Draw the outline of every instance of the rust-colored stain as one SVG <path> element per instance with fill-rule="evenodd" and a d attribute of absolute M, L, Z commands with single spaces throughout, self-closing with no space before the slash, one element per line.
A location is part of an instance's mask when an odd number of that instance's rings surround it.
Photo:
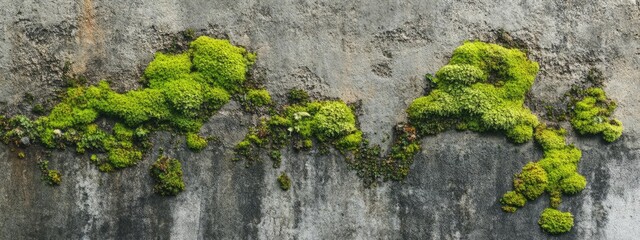
<path fill-rule="evenodd" d="M 104 34 L 96 22 L 96 15 L 92 0 L 82 0 L 81 13 L 78 20 L 79 30 L 77 37 L 77 40 L 80 47 L 77 57 L 78 58 L 73 60 L 74 64 L 72 69 L 74 73 L 79 74 L 86 72 L 88 61 L 93 57 L 105 54 L 104 53 Z"/>

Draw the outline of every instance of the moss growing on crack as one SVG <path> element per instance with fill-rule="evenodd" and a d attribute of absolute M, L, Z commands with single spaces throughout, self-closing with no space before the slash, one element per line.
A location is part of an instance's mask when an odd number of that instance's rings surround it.
<path fill-rule="evenodd" d="M 152 61 L 144 71 L 145 87 L 122 93 L 112 90 L 105 80 L 93 86 L 84 86 L 77 84 L 67 90 L 61 102 L 54 106 L 49 114 L 32 121 L 22 115 L 0 121 L 0 126 L 4 130 L 1 137 L 4 142 L 21 146 L 25 143 L 40 143 L 46 147 L 64 149 L 71 146 L 79 153 L 87 152 L 105 154 L 105 157 L 92 157 L 92 162 L 99 166 L 99 170 L 107 172 L 136 165 L 140 161 L 150 144 L 147 138 L 151 130 L 169 130 L 186 135 L 188 147 L 197 151 L 203 149 L 207 144 L 206 140 L 196 134 L 204 122 L 231 99 L 232 94 L 244 94 L 248 88 L 244 84 L 248 69 L 255 61 L 255 55 L 240 47 L 233 46 L 228 40 L 213 39 L 208 37 L 200 37 L 192 42 L 188 51 L 178 54 L 169 54 L 157 53 Z M 257 104 L 270 101 L 264 90 L 252 89 L 249 94 L 258 93 Z"/>
<path fill-rule="evenodd" d="M 622 135 L 623 127 L 620 121 L 611 117 L 617 106 L 616 102 L 608 98 L 602 88 L 591 87 L 585 90 L 584 95 L 581 100 L 577 101 L 573 107 L 573 112 L 571 120 L 571 123 L 574 129 L 581 134 L 602 134 L 604 140 L 608 142 L 614 142 Z"/>
<path fill-rule="evenodd" d="M 356 170 L 358 175 L 363 179 L 366 186 L 374 185 L 379 181 L 386 181 L 390 180 L 397 181 L 401 181 L 405 179 L 409 173 L 410 168 L 414 161 L 414 157 L 421 149 L 420 142 L 417 136 L 416 129 L 409 124 L 398 124 L 395 128 L 393 134 L 393 142 L 390 151 L 387 155 L 381 155 L 381 150 L 379 146 L 370 146 L 366 141 L 354 152 L 353 156 L 347 157 L 347 162 L 352 169 Z"/>
<path fill-rule="evenodd" d="M 513 142 L 522 143 L 532 139 L 533 129 L 538 123 L 538 119 L 530 110 L 523 106 L 526 94 L 532 85 L 538 70 L 538 64 L 527 59 L 525 54 L 516 49 L 507 49 L 498 45 L 479 42 L 466 42 L 455 50 L 449 63 L 440 69 L 432 80 L 436 86 L 434 90 L 426 96 L 414 100 L 407 111 L 410 121 L 418 130 L 420 134 L 436 134 L 454 126 L 459 129 L 483 132 L 491 130 L 504 132 Z"/>
<path fill-rule="evenodd" d="M 183 191 L 185 187 L 182 177 L 183 174 L 180 162 L 178 160 L 169 158 L 170 157 L 162 156 L 151 166 L 150 173 L 156 183 L 154 187 L 154 191 L 159 194 L 165 196 L 174 196 Z"/>
<path fill-rule="evenodd" d="M 291 105 L 286 105 L 278 110 L 272 110 L 269 115 L 262 117 L 258 125 L 250 129 L 245 138 L 236 145 L 237 160 L 246 159 L 246 166 L 262 160 L 260 156 L 268 151 L 274 168 L 280 167 L 281 155 L 280 150 L 290 144 L 294 150 L 308 150 L 317 145 L 320 154 L 325 154 L 329 151 L 329 147 L 333 147 L 345 156 L 347 162 L 352 169 L 356 170 L 367 187 L 381 180 L 393 180 L 400 181 L 406 178 L 414 156 L 420 150 L 420 146 L 415 128 L 407 124 L 402 124 L 398 126 L 390 154 L 385 156 L 380 156 L 380 150 L 378 146 L 370 146 L 357 126 L 354 110 L 342 101 L 313 101 L 309 99 L 307 93 L 298 89 L 293 89 L 287 95 Z"/>
<path fill-rule="evenodd" d="M 329 144 L 340 150 L 345 151 L 356 149 L 362 141 L 362 133 L 357 129 L 355 116 L 351 108 L 341 101 L 315 101 L 304 104 L 297 104 L 286 106 L 278 113 L 263 118 L 258 126 L 252 128 L 242 141 L 237 144 L 236 152 L 240 159 L 248 159 L 248 164 L 260 160 L 258 156 L 260 151 L 265 148 L 272 152 L 281 150 L 289 141 L 297 150 L 311 149 L 314 140 L 321 144 Z"/>

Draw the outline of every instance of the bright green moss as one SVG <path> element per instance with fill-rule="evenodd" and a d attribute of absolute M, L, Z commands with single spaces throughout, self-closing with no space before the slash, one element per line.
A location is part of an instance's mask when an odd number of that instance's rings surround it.
<path fill-rule="evenodd" d="M 142 159 L 142 152 L 137 150 L 119 147 L 115 147 L 109 150 L 109 155 L 108 159 L 109 163 L 115 168 L 123 168 L 132 166 L 136 164 Z"/>
<path fill-rule="evenodd" d="M 318 111 L 313 117 L 312 127 L 316 137 L 322 141 L 330 139 L 336 139 L 345 136 L 354 132 L 357 130 L 355 123 L 355 117 L 351 109 L 345 104 L 339 101 L 330 101 L 328 102 L 324 102 Z"/>
<path fill-rule="evenodd" d="M 534 127 L 538 124 L 537 118 L 530 110 L 523 106 L 525 95 L 531 87 L 539 66 L 535 62 L 528 60 L 522 52 L 514 49 L 507 49 L 497 45 L 479 42 L 467 42 L 455 50 L 449 64 L 440 69 L 432 80 L 437 86 L 429 95 L 416 99 L 410 106 L 407 111 L 411 123 L 418 128 L 420 134 L 434 134 L 455 126 L 459 129 L 467 129 L 475 131 L 497 130 L 504 131 L 510 139 L 517 143 L 522 143 L 531 139 Z"/>
<path fill-rule="evenodd" d="M 352 150 L 356 150 L 359 146 L 362 141 L 362 132 L 358 130 L 354 133 L 348 135 L 342 138 L 336 142 L 336 146 L 338 149 L 351 151 Z"/>
<path fill-rule="evenodd" d="M 271 97 L 268 91 L 264 89 L 251 89 L 247 92 L 246 97 L 247 102 L 253 107 L 261 107 L 267 105 L 271 103 Z"/>
<path fill-rule="evenodd" d="M 182 176 L 183 174 L 180 162 L 178 160 L 169 158 L 165 156 L 161 156 L 151 167 L 150 172 L 156 183 L 154 187 L 155 192 L 163 196 L 174 196 L 183 191 L 185 186 Z"/>
<path fill-rule="evenodd" d="M 182 75 L 191 73 L 192 64 L 189 54 L 166 55 L 162 53 L 156 53 L 153 61 L 149 64 L 145 70 L 144 75 L 149 82 L 149 86 L 152 88 L 161 88 L 164 83 L 178 78 Z"/>
<path fill-rule="evenodd" d="M 542 213 L 538 222 L 542 229 L 551 234 L 558 234 L 565 233 L 571 230 L 574 224 L 574 218 L 570 212 L 562 212 L 558 210 L 551 208 L 547 208 Z"/>
<path fill-rule="evenodd" d="M 102 130 L 95 124 L 91 124 L 87 126 L 85 131 L 82 135 L 79 140 L 76 144 L 76 151 L 79 153 L 84 153 L 86 149 L 92 149 L 102 151 L 106 150 L 115 142 L 115 138 Z M 114 133 L 118 130 L 123 126 L 117 123 L 114 127 Z M 122 134 L 122 132 L 119 133 Z"/>
<path fill-rule="evenodd" d="M 206 139 L 194 133 L 187 133 L 186 135 L 186 139 L 187 147 L 192 150 L 195 151 L 200 151 L 204 149 L 207 145 L 208 144 Z"/>
<path fill-rule="evenodd" d="M 115 137 L 119 140 L 126 141 L 133 141 L 134 131 L 128 128 L 124 125 L 119 123 L 116 123 L 113 128 L 113 132 Z"/>
<path fill-rule="evenodd" d="M 205 78 L 213 84 L 221 86 L 227 90 L 233 92 L 238 91 L 245 80 L 245 76 L 248 68 L 256 58 L 242 48 L 231 45 L 228 40 L 213 39 L 206 37 L 199 37 L 190 44 L 193 64 L 197 71 L 201 73 Z"/>
<path fill-rule="evenodd" d="M 455 88 L 459 86 L 470 85 L 477 82 L 485 82 L 487 78 L 487 74 L 477 67 L 476 66 L 464 64 L 456 65 L 449 64 L 444 66 L 437 71 L 436 77 L 433 82 L 439 85 L 437 86 L 444 89 L 448 87 Z"/>
<path fill-rule="evenodd" d="M 180 133 L 194 133 L 199 131 L 203 123 L 232 98 L 228 91 L 246 91 L 243 84 L 248 67 L 255 61 L 255 56 L 242 48 L 233 46 L 226 40 L 219 40 L 201 36 L 191 44 L 192 49 L 186 53 L 171 55 L 158 52 L 143 73 L 148 83 L 146 87 L 121 93 L 112 90 L 105 80 L 94 86 L 76 86 L 68 89 L 61 103 L 53 107 L 51 113 L 32 122 L 25 117 L 16 116 L 6 124 L 9 132 L 2 134 L 2 140 L 7 143 L 12 142 L 18 144 L 23 137 L 38 141 L 47 147 L 64 149 L 68 145 L 75 145 L 77 153 L 94 152 L 106 153 L 106 158 L 93 161 L 103 171 L 107 172 L 134 165 L 141 160 L 145 150 L 149 147 L 148 137 L 150 125 L 154 129 L 174 130 Z M 188 134 L 187 139 L 189 148 L 196 150 L 206 147 L 206 140 L 194 134 Z M 114 122 L 112 131 L 103 129 L 94 123 L 98 118 L 106 118 Z M 266 91 L 259 91 L 259 95 L 263 101 L 270 101 Z"/>
<path fill-rule="evenodd" d="M 282 172 L 280 176 L 277 179 L 280 185 L 280 187 L 282 190 L 287 191 L 290 189 L 291 185 L 291 181 L 289 177 L 287 176 L 285 172 Z"/>
<path fill-rule="evenodd" d="M 229 102 L 230 98 L 230 97 L 229 93 L 225 90 L 221 88 L 217 87 L 205 87 L 204 90 L 204 99 L 205 107 L 206 107 L 208 111 L 216 111 Z"/>
<path fill-rule="evenodd" d="M 204 102 L 204 94 L 202 85 L 194 80 L 186 78 L 187 79 L 181 79 L 170 81 L 164 85 L 163 91 L 168 101 L 174 109 L 186 116 L 196 116 L 198 113 Z"/>
<path fill-rule="evenodd" d="M 535 136 L 536 141 L 540 144 L 546 153 L 547 150 L 560 149 L 564 148 L 566 144 L 565 139 L 566 130 L 562 129 L 558 129 L 546 128 L 543 124 L 537 128 Z"/>
<path fill-rule="evenodd" d="M 560 206 L 562 194 L 576 194 L 583 190 L 586 186 L 586 178 L 577 172 L 578 166 L 581 156 L 581 151 L 572 145 L 567 145 L 565 141 L 566 130 L 549 128 L 542 124 L 536 128 L 535 137 L 536 141 L 541 145 L 544 151 L 544 157 L 538 163 L 530 163 L 524 166 L 522 172 L 514 177 L 514 188 L 516 192 L 521 193 L 529 200 L 533 200 L 546 190 L 550 195 L 550 208 L 545 211 L 539 222 L 542 228 L 546 231 L 553 234 L 557 234 L 569 231 L 574 223 L 570 213 L 563 213 L 554 209 Z M 516 210 L 519 206 L 502 201 L 503 209 L 511 212 Z M 566 222 L 570 220 L 570 225 Z"/>
<path fill-rule="evenodd" d="M 519 208 L 523 207 L 526 203 L 527 200 L 526 200 L 525 196 L 515 191 L 508 191 L 508 192 L 504 194 L 500 201 L 503 206 L 502 209 L 507 212 L 514 212 Z"/>
<path fill-rule="evenodd" d="M 171 110 L 162 91 L 154 89 L 146 89 L 142 90 L 139 90 L 127 92 L 126 94 L 120 94 L 112 91 L 107 93 L 107 98 L 103 101 L 97 101 L 93 103 L 96 109 L 102 112 L 106 115 L 121 119 L 129 126 L 137 126 L 142 124 L 151 120 L 165 120 L 170 116 Z"/>
<path fill-rule="evenodd" d="M 281 114 L 277 114 L 262 122 L 260 126 L 250 131 L 245 137 L 236 147 L 236 153 L 241 156 L 247 159 L 258 159 L 252 155 L 253 147 L 268 147 L 274 150 L 278 149 L 284 146 L 286 140 L 290 140 L 293 133 L 293 144 L 295 149 L 300 150 L 307 150 L 313 147 L 313 138 L 319 141 L 323 144 L 330 144 L 343 151 L 349 151 L 354 150 L 359 146 L 362 141 L 362 133 L 357 129 L 355 121 L 355 116 L 352 110 L 344 103 L 340 101 L 320 101 L 318 102 L 309 102 L 304 105 L 295 105 L 287 106 L 283 109 Z"/>
<path fill-rule="evenodd" d="M 583 176 L 575 172 L 573 172 L 573 173 L 563 178 L 560 182 L 560 189 L 561 189 L 563 193 L 570 194 L 575 194 L 581 192 L 586 186 L 586 178 Z"/>
<path fill-rule="evenodd" d="M 513 140 L 516 143 L 523 143 L 528 141 L 532 139 L 534 130 L 529 126 L 527 125 L 518 125 L 513 128 L 509 129 L 506 133 L 508 138 Z"/>
<path fill-rule="evenodd" d="M 201 128 L 203 124 L 202 120 L 197 118 L 193 118 L 177 114 L 175 114 L 170 117 L 170 123 L 177 131 L 188 132 L 198 132 L 200 128 Z"/>
<path fill-rule="evenodd" d="M 531 200 L 535 199 L 541 195 L 545 190 L 547 186 L 548 182 L 547 172 L 535 162 L 530 162 L 524 166 L 521 173 L 516 175 L 513 182 L 515 190 L 519 193 Z"/>
<path fill-rule="evenodd" d="M 622 134 L 623 128 L 622 124 L 619 120 L 611 118 L 611 116 L 616 107 L 615 101 L 608 99 L 604 91 L 600 88 L 590 88 L 585 91 L 585 95 L 581 100 L 576 102 L 575 104 L 571 121 L 572 127 L 581 134 L 603 134 L 603 139 L 608 142 L 612 142 L 618 139 Z"/>

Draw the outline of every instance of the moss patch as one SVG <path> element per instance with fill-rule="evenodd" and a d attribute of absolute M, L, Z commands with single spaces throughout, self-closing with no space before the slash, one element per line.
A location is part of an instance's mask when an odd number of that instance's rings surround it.
<path fill-rule="evenodd" d="M 206 139 L 194 133 L 187 133 L 186 138 L 186 143 L 188 148 L 194 151 L 200 151 L 206 147 L 208 143 Z"/>
<path fill-rule="evenodd" d="M 591 87 L 585 90 L 581 99 L 575 103 L 571 120 L 571 123 L 574 129 L 581 134 L 602 134 L 604 140 L 608 142 L 616 141 L 622 134 L 623 128 L 622 123 L 618 120 L 611 117 L 613 112 L 617 106 L 616 102 L 608 98 L 602 88 Z"/>
<path fill-rule="evenodd" d="M 287 176 L 285 172 L 282 172 L 280 176 L 277 178 L 278 184 L 279 182 L 280 187 L 282 190 L 287 191 L 290 189 L 291 185 L 291 181 L 289 177 Z"/>
<path fill-rule="evenodd" d="M 183 174 L 180 162 L 178 160 L 169 158 L 170 157 L 162 156 L 151 166 L 150 173 L 156 182 L 156 184 L 154 187 L 155 192 L 161 195 L 166 196 L 174 196 L 183 191 L 185 187 L 182 177 Z"/>
<path fill-rule="evenodd" d="M 498 45 L 479 42 L 466 42 L 455 50 L 449 63 L 441 68 L 431 80 L 436 86 L 431 93 L 426 96 L 414 100 L 407 111 L 410 121 L 418 130 L 420 134 L 435 134 L 455 126 L 461 130 L 469 130 L 482 132 L 491 130 L 504 132 L 511 140 L 517 143 L 522 143 L 531 139 L 534 127 L 538 124 L 538 119 L 529 109 L 524 106 L 525 95 L 531 88 L 539 67 L 537 63 L 527 59 L 526 55 L 517 49 L 507 49 Z"/>
<path fill-rule="evenodd" d="M 559 234 L 564 233 L 570 231 L 574 224 L 574 218 L 570 212 L 562 212 L 558 210 L 550 208 L 546 208 L 542 213 L 538 222 L 542 229 L 547 232 L 551 234 Z"/>
<path fill-rule="evenodd" d="M 48 164 L 50 163 L 47 161 L 39 161 L 38 164 L 42 175 L 41 179 L 46 183 L 51 186 L 56 186 L 60 184 L 62 180 L 62 175 L 56 170 L 50 170 Z"/>
<path fill-rule="evenodd" d="M 563 129 L 559 129 L 549 128 L 542 124 L 536 128 L 535 141 L 540 144 L 544 152 L 544 156 L 539 162 L 531 162 L 524 166 L 521 173 L 515 175 L 513 184 L 515 192 L 523 195 L 529 200 L 533 200 L 537 198 L 544 192 L 549 192 L 551 199 L 550 204 L 552 208 L 557 208 L 561 202 L 561 194 L 575 194 L 581 192 L 586 186 L 586 178 L 577 172 L 578 164 L 581 157 L 581 151 L 572 145 L 567 145 L 564 136 L 567 132 Z M 522 205 L 507 201 L 501 201 L 504 211 L 513 212 Z M 513 195 L 512 191 L 505 193 L 503 199 Z"/>
<path fill-rule="evenodd" d="M 142 158 L 150 144 L 147 138 L 152 130 L 167 130 L 186 135 L 188 147 L 196 152 L 208 145 L 206 140 L 196 134 L 204 122 L 231 99 L 232 94 L 244 94 L 248 88 L 244 84 L 248 69 L 255 61 L 255 55 L 240 47 L 233 46 L 228 40 L 215 39 L 203 36 L 198 38 L 190 44 L 190 49 L 184 53 L 172 54 L 157 53 L 144 72 L 145 87 L 123 93 L 117 92 L 111 89 L 108 82 L 102 81 L 93 86 L 84 86 L 78 83 L 68 89 L 61 102 L 53 107 L 48 115 L 31 120 L 23 116 L 18 116 L 0 121 L 0 127 L 5 130 L 0 132 L 3 142 L 19 145 L 26 141 L 40 143 L 46 147 L 64 149 L 68 147 L 74 147 L 78 153 L 103 153 L 107 156 L 103 158 L 92 157 L 92 162 L 99 166 L 99 170 L 107 172 L 136 165 Z M 255 97 L 255 104 L 264 104 L 270 101 L 268 93 L 261 89 L 251 89 L 248 94 Z M 108 124 L 98 123 L 98 119 L 107 119 Z"/>
<path fill-rule="evenodd" d="M 303 104 L 296 104 L 283 107 L 281 111 L 269 116 L 264 116 L 259 125 L 251 129 L 242 141 L 237 144 L 236 152 L 240 159 L 247 159 L 249 164 L 259 160 L 260 149 L 267 149 L 272 153 L 279 150 L 289 143 L 299 150 L 311 149 L 315 140 L 321 144 L 329 144 L 343 151 L 355 150 L 362 143 L 362 133 L 357 129 L 355 116 L 351 108 L 341 101 L 314 101 Z M 275 156 L 280 154 L 274 154 L 271 159 L 280 159 Z M 274 167 L 280 165 L 274 163 Z"/>

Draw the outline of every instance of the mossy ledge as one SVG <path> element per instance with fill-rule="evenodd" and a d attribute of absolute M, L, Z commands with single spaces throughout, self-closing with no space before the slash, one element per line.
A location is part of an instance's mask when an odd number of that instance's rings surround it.
<path fill-rule="evenodd" d="M 418 131 L 418 137 L 441 132 L 452 128 L 480 132 L 502 132 L 513 142 L 517 144 L 526 142 L 534 138 L 544 151 L 544 158 L 537 162 L 530 162 L 523 167 L 521 173 L 515 175 L 513 182 L 514 190 L 506 192 L 500 201 L 505 212 L 514 212 L 525 205 L 528 200 L 534 200 L 547 191 L 550 195 L 550 208 L 544 211 L 539 221 L 541 227 L 548 233 L 557 234 L 569 231 L 573 225 L 573 218 L 571 214 L 558 211 L 562 194 L 577 194 L 586 187 L 586 178 L 577 172 L 581 151 L 573 145 L 568 145 L 565 140 L 566 131 L 561 128 L 546 127 L 524 104 L 526 94 L 531 88 L 539 68 L 537 63 L 529 60 L 524 53 L 516 49 L 509 49 L 493 44 L 473 41 L 466 42 L 455 50 L 449 63 L 441 68 L 435 75 L 426 77 L 435 84 L 435 88 L 427 95 L 414 100 L 407 110 L 410 122 Z M 609 119 L 615 107 L 615 102 L 607 98 L 601 88 L 591 88 L 581 91 L 582 98 L 576 101 L 576 105 L 571 123 L 580 134 L 603 134 L 604 139 L 610 142 L 616 140 L 622 134 L 622 125 L 617 119 Z"/>
<path fill-rule="evenodd" d="M 246 79 L 248 69 L 254 64 L 256 56 L 243 48 L 232 45 L 229 41 L 202 36 L 191 42 L 190 49 L 183 53 L 173 54 L 156 53 L 154 60 L 144 70 L 144 87 L 123 93 L 119 93 L 111 89 L 107 81 L 102 81 L 93 86 L 76 85 L 67 89 L 66 94 L 60 103 L 54 106 L 48 115 L 32 120 L 20 114 L 9 119 L 0 116 L 0 137 L 5 144 L 12 144 L 23 149 L 34 143 L 38 143 L 50 149 L 65 149 L 72 146 L 79 154 L 91 153 L 90 161 L 98 165 L 101 171 L 108 172 L 136 165 L 141 160 L 151 144 L 147 137 L 153 131 L 160 130 L 171 131 L 185 136 L 188 148 L 199 152 L 207 146 L 207 139 L 197 134 L 204 122 L 214 114 L 234 96 L 238 97 L 247 94 L 253 105 L 262 105 L 270 102 L 270 97 L 264 89 L 249 88 Z M 47 170 L 48 182 L 53 185 L 60 183 L 60 175 L 56 170 Z M 158 192 L 163 195 L 172 195 L 178 192 L 162 190 Z M 180 166 L 172 160 L 168 163 L 158 165 Z"/>
<path fill-rule="evenodd" d="M 370 146 L 360 129 L 354 111 L 355 106 L 351 106 L 339 100 L 312 100 L 305 91 L 298 89 L 291 89 L 288 94 L 289 103 L 278 108 L 274 106 L 265 114 L 260 117 L 260 122 L 255 127 L 251 128 L 245 138 L 236 145 L 236 160 L 246 160 L 244 165 L 249 166 L 262 160 L 261 156 L 267 153 L 273 162 L 273 167 L 278 169 L 281 165 L 281 150 L 286 147 L 291 146 L 294 151 L 307 151 L 317 146 L 321 155 L 329 152 L 330 148 L 334 148 L 345 157 L 346 161 L 352 169 L 356 170 L 359 176 L 363 179 L 365 186 L 371 186 L 381 181 L 390 180 L 400 181 L 405 179 L 413 162 L 413 156 L 421 149 L 416 137 L 416 129 L 407 124 L 398 125 L 393 146 L 390 154 L 385 156 L 380 155 L 380 146 Z"/>

